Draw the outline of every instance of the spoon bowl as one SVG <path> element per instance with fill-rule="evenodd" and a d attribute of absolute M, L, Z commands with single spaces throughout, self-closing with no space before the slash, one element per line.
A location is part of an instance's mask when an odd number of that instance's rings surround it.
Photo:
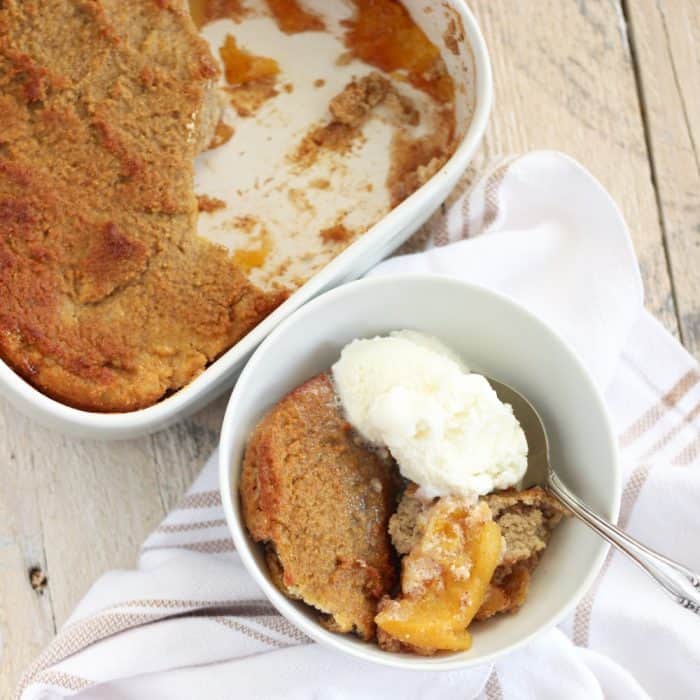
<path fill-rule="evenodd" d="M 645 571 L 681 606 L 700 615 L 700 576 L 682 565 L 648 548 L 596 513 L 570 491 L 553 469 L 550 460 L 548 439 L 544 423 L 534 406 L 521 394 L 511 387 L 492 378 L 486 377 L 501 401 L 510 405 L 526 436 L 528 443 L 528 468 L 522 484 L 524 488 L 541 486 L 557 499 L 574 515 L 607 541 L 630 558 Z"/>

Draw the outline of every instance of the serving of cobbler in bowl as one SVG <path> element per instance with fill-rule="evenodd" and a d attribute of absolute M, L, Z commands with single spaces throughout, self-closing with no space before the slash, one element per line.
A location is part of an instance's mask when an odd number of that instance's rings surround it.
<path fill-rule="evenodd" d="M 595 386 L 574 355 L 546 326 L 509 300 L 477 287 L 444 278 L 408 275 L 364 280 L 327 293 L 289 318 L 255 353 L 233 392 L 223 427 L 220 456 L 222 498 L 235 543 L 246 566 L 278 609 L 313 638 L 365 659 L 407 668 L 449 668 L 483 662 L 514 647 L 560 619 L 578 599 L 602 563 L 605 547 L 571 518 L 559 502 L 540 487 L 522 488 L 528 465 L 528 439 L 509 405 L 502 403 L 483 374 L 518 387 L 541 411 L 550 435 L 552 455 L 564 477 L 604 512 L 614 515 L 619 488 L 616 450 L 608 419 Z"/>

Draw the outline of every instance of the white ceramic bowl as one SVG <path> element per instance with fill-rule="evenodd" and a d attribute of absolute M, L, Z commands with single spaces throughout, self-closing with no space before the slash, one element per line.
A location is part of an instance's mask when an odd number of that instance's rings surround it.
<path fill-rule="evenodd" d="M 394 667 L 435 670 L 469 666 L 490 660 L 518 646 L 561 619 L 583 595 L 602 564 L 608 546 L 578 521 L 567 520 L 557 529 L 533 577 L 529 598 L 519 613 L 472 625 L 473 645 L 470 651 L 427 658 L 385 652 L 352 636 L 330 633 L 317 623 L 314 611 L 281 595 L 270 578 L 259 546 L 249 538 L 242 519 L 237 491 L 241 463 L 248 435 L 267 409 L 297 385 L 333 364 L 343 346 L 353 339 L 408 328 L 435 335 L 460 354 L 472 370 L 481 371 L 518 389 L 533 402 L 546 422 L 554 465 L 563 478 L 589 505 L 608 518 L 616 517 L 621 488 L 616 443 L 604 403 L 593 381 L 571 349 L 546 325 L 517 304 L 486 289 L 443 277 L 408 275 L 357 281 L 328 292 L 298 310 L 266 338 L 245 367 L 233 391 L 224 420 L 220 446 L 220 484 L 225 513 L 237 549 L 246 567 L 276 608 L 311 637 L 342 652 Z"/>
<path fill-rule="evenodd" d="M 97 413 L 76 409 L 49 398 L 30 385 L 0 359 L 0 393 L 21 411 L 45 425 L 73 436 L 102 439 L 124 439 L 157 431 L 195 412 L 229 388 L 256 346 L 286 317 L 320 292 L 360 276 L 395 249 L 420 227 L 445 199 L 466 168 L 483 136 L 492 102 L 492 78 L 488 53 L 477 22 L 462 0 L 402 0 L 431 39 L 441 46 L 451 20 L 459 21 L 464 29 L 467 51 L 456 55 L 443 47 L 442 54 L 463 96 L 474 90 L 474 106 L 471 120 L 461 125 L 463 136 L 453 156 L 433 177 L 312 278 L 271 314 L 188 385 L 153 406 L 128 413 Z"/>

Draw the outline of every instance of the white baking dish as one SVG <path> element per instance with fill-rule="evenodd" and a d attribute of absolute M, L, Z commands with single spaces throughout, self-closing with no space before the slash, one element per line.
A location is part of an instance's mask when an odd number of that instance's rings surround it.
<path fill-rule="evenodd" d="M 381 220 L 301 287 L 266 319 L 213 363 L 196 379 L 173 395 L 150 407 L 129 413 L 95 413 L 72 408 L 50 398 L 32 387 L 0 360 L 0 391 L 16 408 L 45 425 L 74 436 L 101 439 L 124 439 L 157 431 L 191 414 L 232 386 L 238 374 L 252 352 L 279 322 L 320 292 L 358 277 L 395 249 L 420 227 L 444 200 L 467 166 L 484 133 L 492 101 L 492 78 L 487 50 L 475 19 L 462 0 L 402 0 L 415 20 L 440 49 L 449 71 L 456 83 L 458 95 L 457 130 L 462 132 L 459 144 L 451 158 L 429 181 Z M 464 28 L 465 44 L 457 54 L 446 47 L 444 37 L 452 36 L 460 25 Z"/>

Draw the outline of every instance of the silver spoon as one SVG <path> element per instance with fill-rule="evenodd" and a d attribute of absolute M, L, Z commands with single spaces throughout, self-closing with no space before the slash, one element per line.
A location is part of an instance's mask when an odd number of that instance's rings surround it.
<path fill-rule="evenodd" d="M 526 435 L 529 447 L 527 472 L 525 476 L 523 488 L 538 485 L 544 488 L 594 531 L 630 558 L 660 584 L 673 599 L 683 607 L 700 615 L 700 576 L 678 563 L 648 548 L 594 512 L 566 487 L 551 466 L 548 441 L 543 422 L 536 410 L 522 395 L 507 385 L 487 377 L 500 400 L 511 405 L 515 416 L 520 423 Z"/>

